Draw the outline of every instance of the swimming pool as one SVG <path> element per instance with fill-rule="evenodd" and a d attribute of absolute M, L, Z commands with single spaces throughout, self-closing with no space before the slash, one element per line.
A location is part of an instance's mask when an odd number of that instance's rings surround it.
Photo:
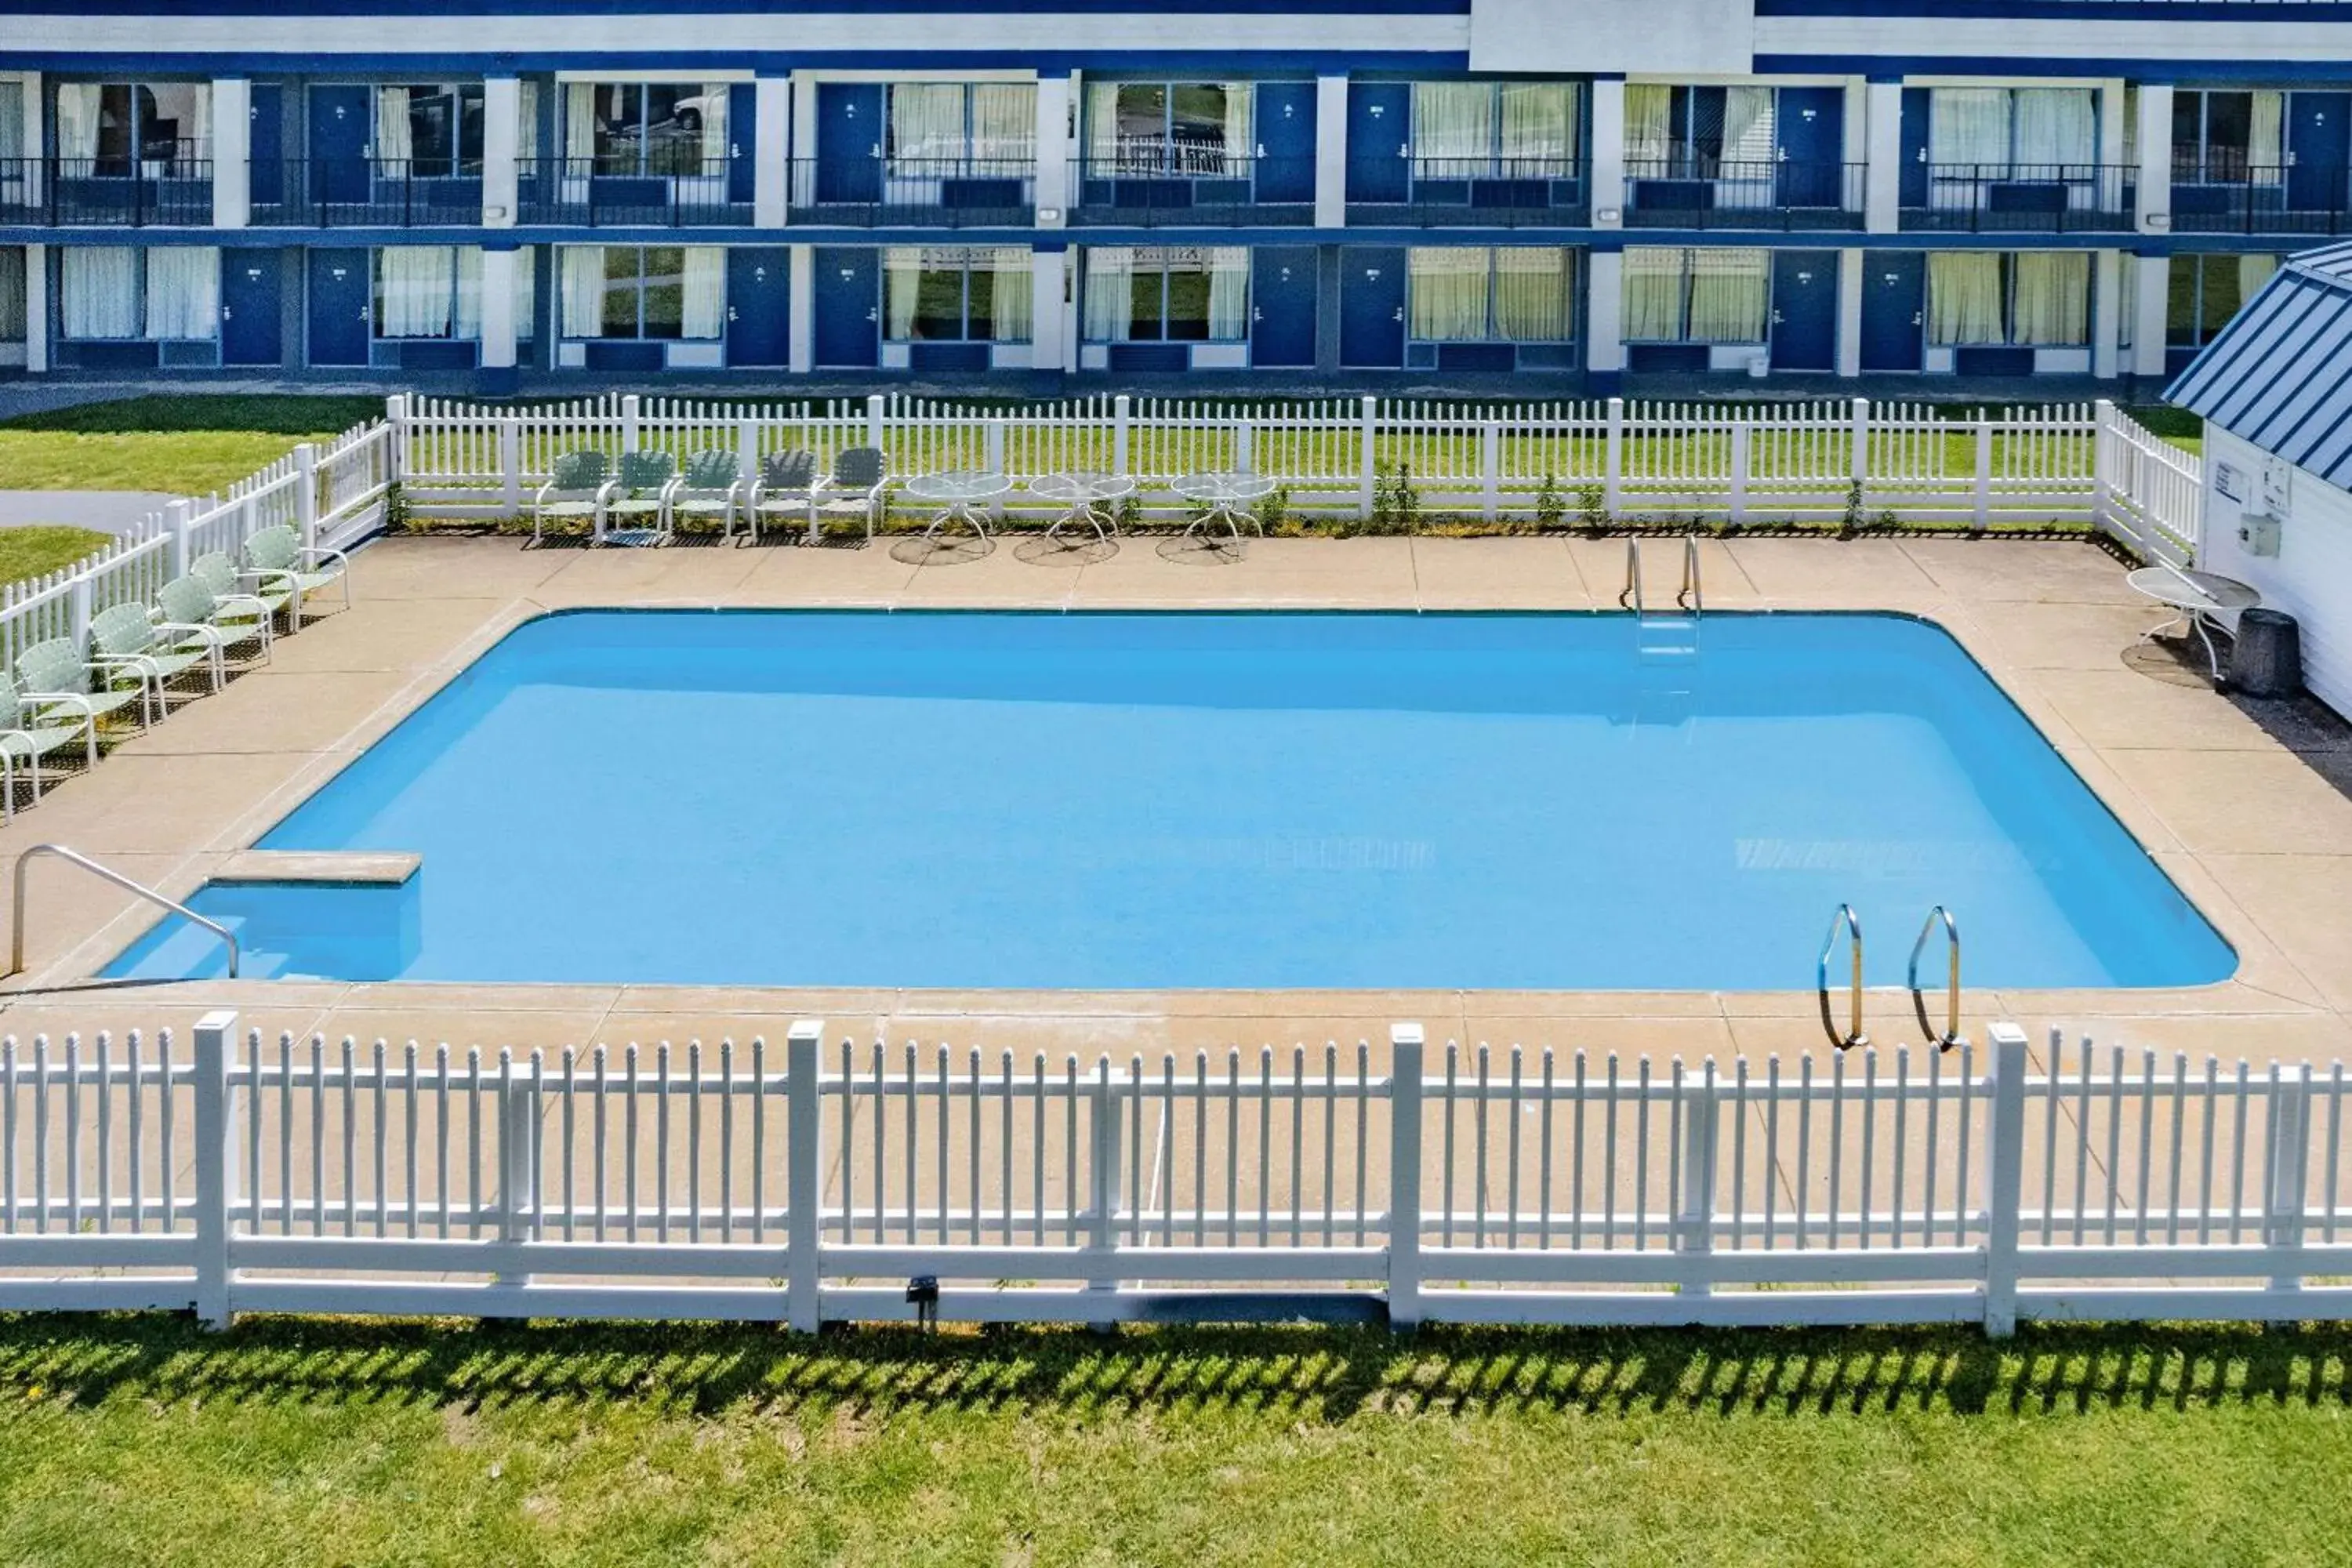
<path fill-rule="evenodd" d="M 404 889 L 212 884 L 193 905 L 239 930 L 249 974 L 453 981 L 961 987 L 1807 989 L 1832 911 L 1851 901 L 1871 931 L 1869 979 L 1892 984 L 1930 906 L 1951 908 L 1966 932 L 1969 983 L 2000 987 L 2178 986 L 2226 979 L 2236 963 L 2226 944 L 1958 645 L 1934 626 L 1890 615 L 1710 615 L 1692 640 L 1616 615 L 1467 614 L 600 611 L 551 615 L 519 628 L 266 836 L 263 849 L 415 851 L 423 868 Z M 170 920 L 131 946 L 107 973 L 151 978 L 220 973 L 224 955 L 205 933 Z"/>

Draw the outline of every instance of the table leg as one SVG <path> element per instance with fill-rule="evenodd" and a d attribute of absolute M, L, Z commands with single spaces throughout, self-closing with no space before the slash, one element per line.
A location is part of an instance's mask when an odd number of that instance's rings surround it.
<path fill-rule="evenodd" d="M 2207 624 L 2207 617 L 2200 613 L 2189 616 L 2191 624 L 2203 642 L 2209 657 L 2209 663 L 2211 678 L 2217 687 L 2221 684 L 2221 672 L 2220 668 L 2218 651 Z"/>

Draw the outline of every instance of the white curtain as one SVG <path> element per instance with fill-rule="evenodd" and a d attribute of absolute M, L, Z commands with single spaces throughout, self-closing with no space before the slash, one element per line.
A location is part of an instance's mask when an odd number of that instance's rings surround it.
<path fill-rule="evenodd" d="M 61 250 L 61 331 L 68 339 L 131 339 L 140 335 L 138 278 L 139 251 L 124 247 L 68 247 Z"/>
<path fill-rule="evenodd" d="M 559 248 L 561 289 L 560 300 L 562 336 L 572 339 L 593 339 L 603 336 L 603 307 L 605 279 L 604 247 L 597 246 L 569 246 Z"/>
<path fill-rule="evenodd" d="M 2241 303 L 2251 300 L 2253 295 L 2276 272 L 2279 258 L 2273 255 L 2259 254 L 2246 254 L 2239 257 L 2237 266 Z"/>
<path fill-rule="evenodd" d="M 1223 157 L 1228 160 L 1249 158 L 1255 152 L 1252 129 L 1253 86 L 1245 82 L 1229 82 L 1222 85 L 1224 97 L 1223 134 Z M 1212 169 L 1217 173 L 1234 173 L 1231 164 Z"/>
<path fill-rule="evenodd" d="M 1248 287 L 1250 273 L 1250 251 L 1244 247 L 1219 247 L 1208 252 L 1210 280 L 1208 336 L 1217 341 L 1241 341 L 1249 337 Z"/>
<path fill-rule="evenodd" d="M 964 89 L 960 84 L 896 84 L 889 89 L 889 147 L 895 159 L 941 161 L 960 158 L 965 153 Z"/>
<path fill-rule="evenodd" d="M 519 83 L 518 130 L 517 156 L 524 163 L 535 163 L 540 153 L 539 107 L 539 83 L 527 78 Z"/>
<path fill-rule="evenodd" d="M 376 251 L 379 305 L 378 335 L 387 338 L 447 338 L 453 334 L 453 287 L 457 269 L 456 252 L 448 247 L 384 247 Z M 478 308 L 476 304 L 477 328 L 464 336 L 478 337 Z M 476 252 L 475 284 L 478 294 L 478 256 Z"/>
<path fill-rule="evenodd" d="M 218 334 L 219 251 L 213 247 L 154 247 L 146 250 L 146 338 L 160 340 L 210 340 Z"/>
<path fill-rule="evenodd" d="M 2010 96 L 2007 89 L 1993 88 L 1942 88 L 1931 89 L 1928 144 L 1930 164 L 2006 164 L 2010 158 Z"/>
<path fill-rule="evenodd" d="M 25 253 L 21 247 L 0 247 L 0 342 L 16 342 L 24 341 L 26 335 Z"/>
<path fill-rule="evenodd" d="M 1119 153 L 1118 100 L 1120 83 L 1097 81 L 1086 83 L 1085 160 L 1092 173 L 1106 173 L 1113 167 Z"/>
<path fill-rule="evenodd" d="M 97 83 L 59 83 L 57 89 L 57 142 L 58 157 L 69 160 L 95 159 L 98 153 L 101 87 Z"/>
<path fill-rule="evenodd" d="M 1750 86 L 1736 86 L 1727 89 L 1722 159 L 1727 163 L 1756 165 L 1774 163 L 1777 153 L 1774 89 Z M 1751 168 L 1738 173 L 1753 178 L 1758 171 Z"/>
<path fill-rule="evenodd" d="M 688 247 L 684 252 L 684 294 L 682 336 L 691 339 L 716 339 L 723 334 L 726 317 L 725 250 L 719 247 Z"/>
<path fill-rule="evenodd" d="M 2014 255 L 2011 342 L 2017 345 L 2080 346 L 2089 342 L 2091 257 L 2087 252 L 2024 252 Z"/>
<path fill-rule="evenodd" d="M 536 304 L 535 250 L 526 246 L 519 251 L 513 269 L 514 286 L 513 318 L 518 341 L 530 341 L 536 336 Z"/>
<path fill-rule="evenodd" d="M 596 104 L 597 84 L 573 81 L 565 87 L 564 139 L 564 155 L 567 161 L 585 162 L 593 159 L 596 150 Z"/>
<path fill-rule="evenodd" d="M 1554 173 L 1574 156 L 1575 117 L 1572 98 L 1574 89 L 1569 84 L 1507 82 L 1500 89 L 1500 154 L 1507 160 L 1543 160 Z M 1532 172 L 1537 165 L 1521 165 L 1523 172 Z"/>
<path fill-rule="evenodd" d="M 703 174 L 723 172 L 730 157 L 729 110 L 731 92 L 729 84 L 722 82 L 701 83 L 700 156 Z"/>
<path fill-rule="evenodd" d="M 1631 246 L 1622 251 L 1621 327 L 1624 342 L 1677 342 L 1684 337 L 1682 312 L 1685 252 L 1675 248 Z"/>
<path fill-rule="evenodd" d="M 1937 345 L 1999 343 L 2005 340 L 2001 302 L 2000 256 L 1990 251 L 1930 252 L 1927 268 L 1928 301 L 1928 342 Z"/>
<path fill-rule="evenodd" d="M 1132 279 L 1135 268 L 1135 252 L 1131 247 L 1088 247 L 1084 253 L 1083 336 L 1088 342 L 1124 342 L 1131 331 L 1133 313 Z"/>
<path fill-rule="evenodd" d="M 919 247 L 887 247 L 883 254 L 884 285 L 884 337 L 888 342 L 911 340 L 919 300 L 921 278 L 926 252 Z"/>
<path fill-rule="evenodd" d="M 378 159 L 404 163 L 414 157 L 414 145 L 410 115 L 410 89 L 406 87 L 386 87 L 379 89 L 376 100 L 373 153 Z"/>
<path fill-rule="evenodd" d="M 1436 163 L 1433 172 L 1440 175 L 1467 174 L 1463 161 L 1490 159 L 1494 151 L 1496 100 L 1493 84 L 1483 82 L 1451 83 L 1415 83 L 1413 92 L 1412 147 L 1417 160 Z"/>
<path fill-rule="evenodd" d="M 26 156 L 22 134 L 24 126 L 22 87 L 16 81 L 0 81 L 0 159 L 15 159 Z"/>
<path fill-rule="evenodd" d="M 482 336 L 483 262 L 481 249 L 478 247 L 455 247 L 456 303 L 452 335 L 459 340 L 475 341 Z M 518 269 L 527 269 L 528 256 L 518 256 Z"/>
<path fill-rule="evenodd" d="M 1572 277 L 1570 253 L 1564 248 L 1513 247 L 1497 249 L 1496 256 L 1494 317 L 1497 336 L 1517 342 L 1565 342 L 1573 335 L 1569 280 Z"/>
<path fill-rule="evenodd" d="M 1670 158 L 1672 150 L 1672 88 L 1663 84 L 1632 83 L 1624 88 L 1625 119 L 1624 157 L 1634 163 L 1657 163 Z"/>
<path fill-rule="evenodd" d="M 1690 282 L 1688 339 L 1694 342 L 1740 343 L 1764 342 L 1769 301 L 1769 252 L 1748 249 L 1700 249 L 1689 253 Z"/>
<path fill-rule="evenodd" d="M 1488 302 L 1492 252 L 1484 247 L 1415 247 L 1409 252 L 1410 335 L 1413 340 L 1426 342 L 1481 341 L 1488 336 Z"/>
<path fill-rule="evenodd" d="M 2247 160 L 2253 177 L 2262 183 L 2275 184 L 2284 182 L 2284 92 L 2260 89 L 2252 92 L 2249 142 Z"/>
<path fill-rule="evenodd" d="M 1034 335 L 1034 292 L 1032 285 L 1032 255 L 1026 247 L 1003 247 L 984 255 L 993 277 L 993 340 L 1002 342 L 1029 342 Z"/>
<path fill-rule="evenodd" d="M 2015 90 L 2014 160 L 2030 174 L 2047 178 L 2060 167 L 2091 165 L 2098 163 L 2095 94 L 2088 89 L 2021 89 Z"/>
<path fill-rule="evenodd" d="M 990 160 L 1029 160 L 1035 156 L 1036 129 L 1036 90 L 1033 83 L 980 83 L 971 89 L 971 156 Z"/>

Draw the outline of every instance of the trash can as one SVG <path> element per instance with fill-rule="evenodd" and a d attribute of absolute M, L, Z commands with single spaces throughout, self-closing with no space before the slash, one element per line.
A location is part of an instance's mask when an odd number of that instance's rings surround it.
<path fill-rule="evenodd" d="M 2247 695 L 2264 698 L 2291 698 L 2302 689 L 2299 625 L 2292 616 L 2269 608 L 2251 608 L 2241 613 L 2229 664 L 2229 679 L 2232 689 Z"/>

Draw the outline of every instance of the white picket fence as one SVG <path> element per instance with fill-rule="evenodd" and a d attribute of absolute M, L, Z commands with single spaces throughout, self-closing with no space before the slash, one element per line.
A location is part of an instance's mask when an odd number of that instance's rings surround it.
<path fill-rule="evenodd" d="M 174 501 L 81 561 L 42 575 L 0 587 L 0 668 L 10 668 L 25 648 L 51 638 L 70 637 L 85 644 L 90 619 L 118 603 L 151 603 L 163 584 L 185 573 L 191 562 L 211 552 L 239 552 L 247 540 L 268 527 L 293 525 L 310 547 L 343 548 L 382 527 L 396 479 L 394 430 L 387 422 L 373 421 L 355 426 L 323 446 L 302 442 L 284 458 L 229 488 L 226 493 Z"/>
<path fill-rule="evenodd" d="M 191 1309 L 215 1324 L 240 1311 L 776 1320 L 807 1331 L 827 1321 L 909 1318 L 914 1281 L 935 1281 L 940 1317 L 979 1321 L 1355 1317 L 1391 1321 L 1784 1324 L 1949 1321 L 2006 1333 L 2019 1318 L 2312 1320 L 2352 1315 L 2343 1068 L 2221 1063 L 2050 1038 L 2041 1071 L 2014 1026 L 1993 1025 L 1988 1047 L 1725 1064 L 1453 1046 L 1425 1054 L 1420 1026 L 1400 1024 L 1384 1043 L 1114 1058 L 838 1040 L 803 1022 L 774 1054 L 761 1041 L 523 1054 L 245 1035 L 221 1012 L 180 1043 L 167 1032 L 0 1044 L 0 1309 Z"/>

